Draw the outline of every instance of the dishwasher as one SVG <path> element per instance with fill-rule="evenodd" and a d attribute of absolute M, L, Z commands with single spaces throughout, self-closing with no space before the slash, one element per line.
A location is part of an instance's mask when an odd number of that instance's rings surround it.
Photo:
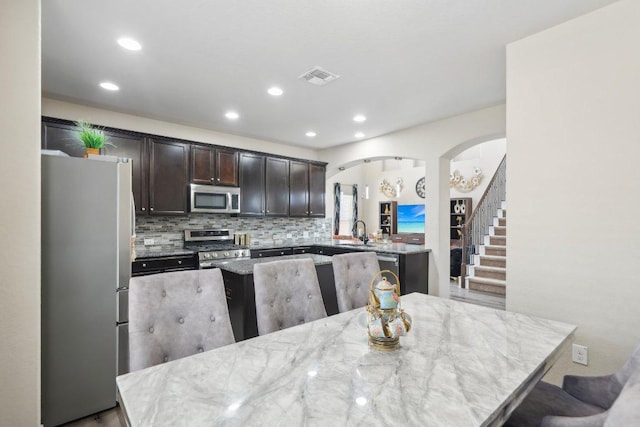
<path fill-rule="evenodd" d="M 377 257 L 380 270 L 390 270 L 399 277 L 400 276 L 399 271 L 399 254 L 383 253 L 377 253 Z"/>

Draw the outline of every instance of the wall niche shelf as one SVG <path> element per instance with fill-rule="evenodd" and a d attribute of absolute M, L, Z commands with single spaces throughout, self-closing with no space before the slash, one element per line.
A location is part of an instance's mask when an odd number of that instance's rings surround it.
<path fill-rule="evenodd" d="M 380 201 L 379 204 L 379 227 L 382 231 L 382 233 L 389 236 L 397 233 L 397 201 Z"/>

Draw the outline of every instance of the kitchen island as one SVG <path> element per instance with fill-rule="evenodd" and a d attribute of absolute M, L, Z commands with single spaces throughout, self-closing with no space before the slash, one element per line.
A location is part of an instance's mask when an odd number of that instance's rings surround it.
<path fill-rule="evenodd" d="M 501 425 L 554 362 L 571 339 L 576 326 L 522 314 L 509 312 L 413 293 L 402 298 L 403 308 L 413 317 L 413 327 L 407 336 L 401 337 L 399 350 L 386 352 L 373 350 L 368 346 L 366 330 L 358 323 L 357 317 L 364 309 L 360 308 L 118 377 L 117 382 L 121 404 L 131 427 L 299 425 L 435 426 L 466 427 Z"/>
<path fill-rule="evenodd" d="M 258 336 L 255 305 L 255 296 L 253 278 L 253 266 L 258 263 L 268 262 L 292 259 L 301 259 L 308 258 L 313 260 L 315 264 L 323 300 L 328 315 L 337 314 L 338 310 L 331 257 L 323 255 L 311 254 L 299 254 L 265 258 L 240 259 L 212 261 L 212 267 L 221 269 L 224 279 L 225 291 L 233 330 L 236 342 Z"/>

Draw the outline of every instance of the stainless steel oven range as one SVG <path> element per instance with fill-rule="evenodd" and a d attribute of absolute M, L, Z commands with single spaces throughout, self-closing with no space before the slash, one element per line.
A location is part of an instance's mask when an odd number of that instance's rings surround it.
<path fill-rule="evenodd" d="M 234 244 L 234 238 L 228 229 L 207 229 L 203 230 L 185 229 L 185 248 L 197 252 L 199 269 L 212 268 L 212 261 L 223 260 L 246 259 L 250 258 L 250 249 L 245 245 Z"/>

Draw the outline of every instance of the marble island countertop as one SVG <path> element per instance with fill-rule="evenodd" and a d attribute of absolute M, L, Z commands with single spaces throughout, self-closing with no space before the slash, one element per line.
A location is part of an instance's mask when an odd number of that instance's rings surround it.
<path fill-rule="evenodd" d="M 435 426 L 457 427 L 499 425 L 548 369 L 571 339 L 576 326 L 517 313 L 501 311 L 421 294 L 414 293 L 402 297 L 403 308 L 413 317 L 413 326 L 408 335 L 401 338 L 399 350 L 387 352 L 373 350 L 367 344 L 366 331 L 357 321 L 361 308 L 117 377 L 121 405 L 132 427 L 300 425 Z"/>
<path fill-rule="evenodd" d="M 244 259 L 237 259 L 214 261 L 211 262 L 212 267 L 216 267 L 230 272 L 242 275 L 253 274 L 253 266 L 258 263 L 277 261 L 291 259 L 300 259 L 309 258 L 313 260 L 316 266 L 319 265 L 331 264 L 332 260 L 330 256 L 311 254 L 297 254 L 295 255 L 287 255 L 275 257 Z"/>

